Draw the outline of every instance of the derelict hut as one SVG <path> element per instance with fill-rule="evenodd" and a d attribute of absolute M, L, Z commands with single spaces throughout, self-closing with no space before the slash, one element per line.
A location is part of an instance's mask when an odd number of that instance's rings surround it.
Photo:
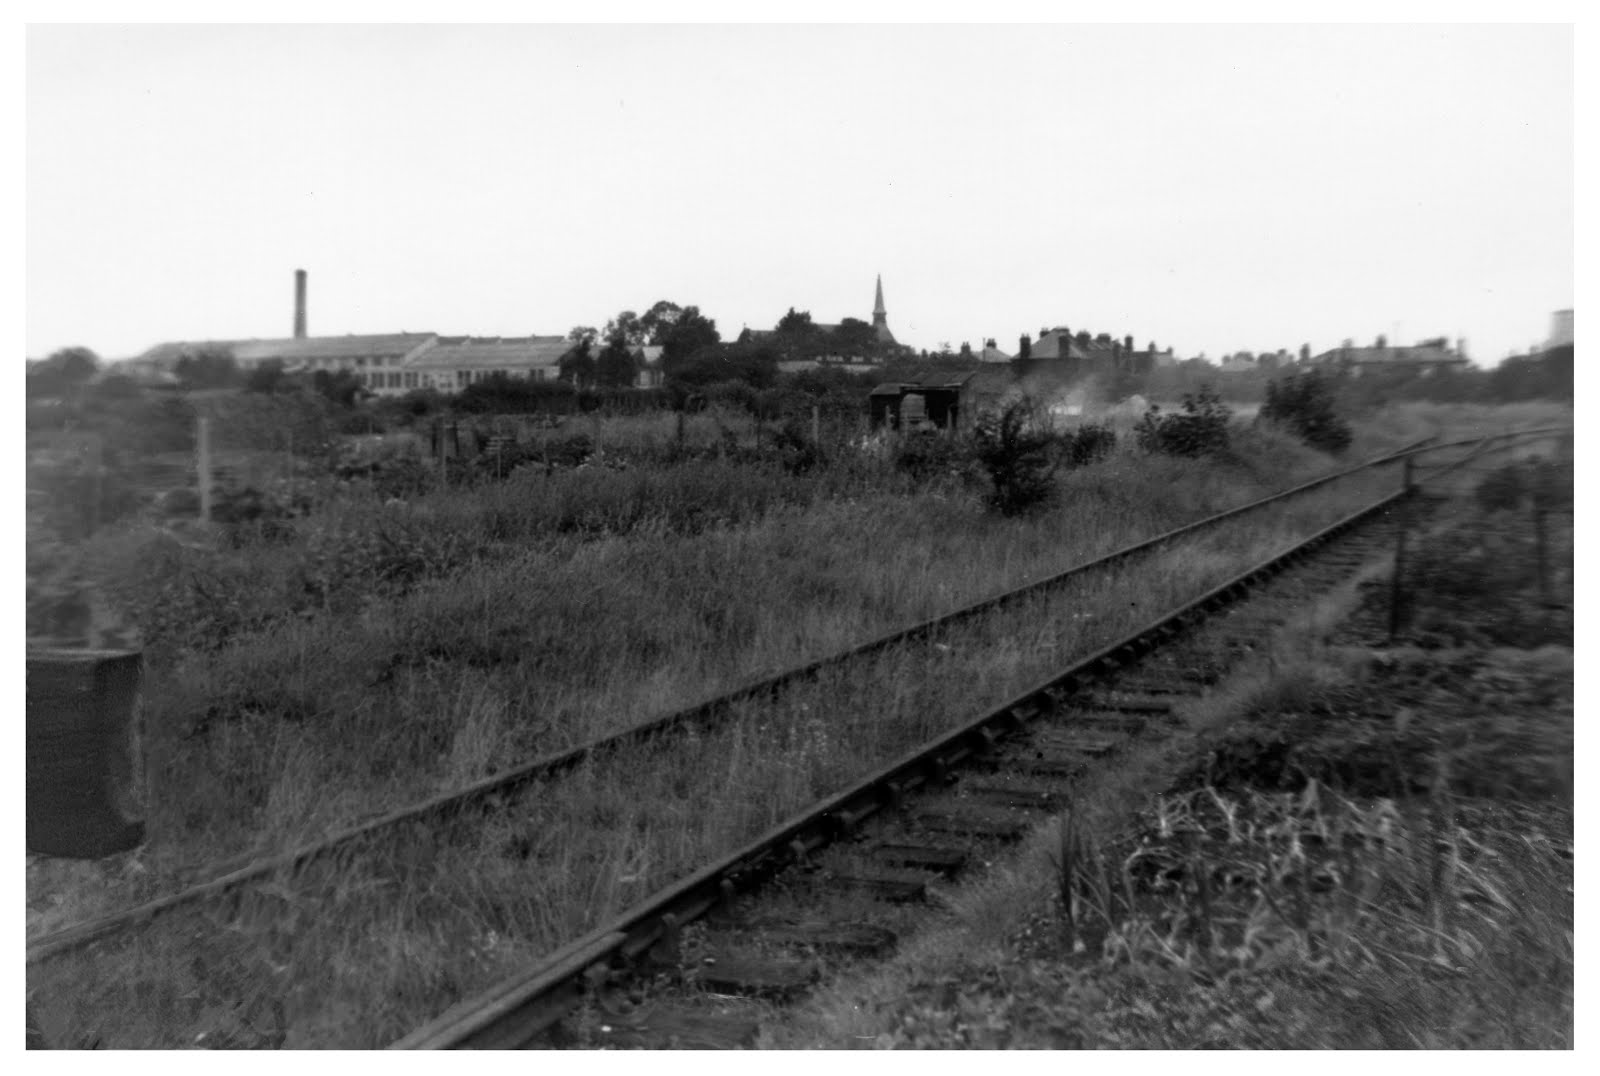
<path fill-rule="evenodd" d="M 880 384 L 869 394 L 870 420 L 873 428 L 909 431 L 924 429 L 955 431 L 971 429 L 981 412 L 997 407 L 1012 382 L 1012 373 L 1005 366 L 972 364 L 964 368 L 950 369 L 930 368 L 902 371 L 899 379 Z"/>

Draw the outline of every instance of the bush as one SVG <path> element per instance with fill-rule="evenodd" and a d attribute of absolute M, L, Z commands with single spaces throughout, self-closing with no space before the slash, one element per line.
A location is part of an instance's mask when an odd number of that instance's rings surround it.
<path fill-rule="evenodd" d="M 773 445 L 781 465 L 790 475 L 801 475 L 811 470 L 822 462 L 818 446 L 812 440 L 804 423 L 796 417 L 790 417 L 776 429 L 773 439 Z"/>
<path fill-rule="evenodd" d="M 970 446 L 958 438 L 928 430 L 908 432 L 895 442 L 892 459 L 894 467 L 920 485 L 945 477 L 959 475 L 965 468 L 970 459 Z"/>
<path fill-rule="evenodd" d="M 1054 492 L 1053 477 L 1059 440 L 1055 434 L 1032 426 L 1033 408 L 1027 400 L 1017 400 L 1005 406 L 999 414 L 987 414 L 980 419 L 974 431 L 974 455 L 989 477 L 993 488 L 986 501 L 991 509 L 1008 516 L 1017 515 L 1043 505 Z"/>
<path fill-rule="evenodd" d="M 1349 425 L 1335 410 L 1333 385 L 1315 370 L 1293 377 L 1272 381 L 1267 386 L 1266 399 L 1258 416 L 1263 420 L 1280 424 L 1314 448 L 1334 454 L 1342 453 L 1352 442 L 1352 433 Z"/>
<path fill-rule="evenodd" d="M 1100 460 L 1114 450 L 1116 442 L 1115 430 L 1108 424 L 1084 424 L 1074 432 L 1061 436 L 1062 459 L 1071 467 L 1083 466 Z"/>
<path fill-rule="evenodd" d="M 1135 427 L 1135 434 L 1140 448 L 1146 452 L 1189 457 L 1220 452 L 1228 447 L 1228 427 L 1231 411 L 1211 387 L 1203 387 L 1197 393 L 1184 395 L 1182 412 L 1162 415 L 1159 406 L 1153 404 Z"/>
<path fill-rule="evenodd" d="M 1559 468 L 1540 458 L 1529 460 L 1510 464 L 1491 473 L 1480 483 L 1475 492 L 1479 504 L 1487 511 L 1513 511 L 1534 503 L 1545 509 L 1562 508 L 1572 504 L 1572 476 L 1570 468 Z"/>

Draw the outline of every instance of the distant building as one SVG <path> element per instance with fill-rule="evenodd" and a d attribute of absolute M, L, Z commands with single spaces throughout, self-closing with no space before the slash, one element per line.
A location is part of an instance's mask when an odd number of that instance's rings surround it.
<path fill-rule="evenodd" d="M 1061 363 L 1067 376 L 1078 377 L 1097 373 L 1108 374 L 1120 371 L 1143 373 L 1159 365 L 1170 365 L 1176 361 L 1171 348 L 1161 353 L 1152 341 L 1144 351 L 1135 350 L 1133 337 L 1129 335 L 1117 342 L 1107 332 L 1094 335 L 1081 330 L 1075 334 L 1066 326 L 1041 329 L 1038 339 L 1030 344 L 1029 362 Z"/>
<path fill-rule="evenodd" d="M 815 368 L 838 363 L 876 365 L 883 361 L 874 355 L 852 353 L 847 345 L 837 352 L 820 356 L 814 359 L 790 359 L 779 362 L 779 370 L 790 371 Z M 888 326 L 880 274 L 876 282 L 874 307 L 870 326 L 877 348 L 887 350 L 899 350 L 900 346 Z M 745 328 L 738 338 L 740 342 L 759 344 L 778 344 L 783 338 L 776 329 L 766 330 Z M 824 340 L 838 337 L 843 323 L 824 323 L 812 321 L 812 325 Z"/>
<path fill-rule="evenodd" d="M 1552 323 L 1550 336 L 1544 345 L 1544 349 L 1548 350 L 1564 346 L 1572 346 L 1574 342 L 1574 311 L 1569 309 L 1555 311 L 1552 316 Z"/>
<path fill-rule="evenodd" d="M 1007 354 L 999 349 L 994 339 L 985 340 L 984 348 L 975 356 L 979 361 L 986 363 L 1007 363 L 1013 361 L 1013 356 Z"/>
<path fill-rule="evenodd" d="M 887 317 L 883 294 L 881 274 L 879 274 L 876 281 L 875 300 L 872 325 L 879 343 L 890 346 L 894 346 L 898 343 L 887 324 Z"/>
<path fill-rule="evenodd" d="M 118 366 L 139 379 L 154 381 L 170 377 L 182 359 L 205 353 L 227 353 L 246 372 L 270 362 L 279 362 L 287 373 L 346 372 L 353 374 L 367 391 L 380 396 L 394 396 L 425 387 L 450 394 L 496 373 L 536 380 L 554 380 L 558 375 L 558 362 L 574 346 L 562 336 L 531 336 L 523 338 L 441 337 L 431 332 L 258 340 L 225 340 L 163 343 Z"/>
<path fill-rule="evenodd" d="M 1219 372 L 1230 374 L 1253 372 L 1259 370 L 1260 366 L 1255 357 L 1247 353 L 1236 353 L 1236 354 L 1224 357 L 1219 364 Z"/>
<path fill-rule="evenodd" d="M 1379 373 L 1409 373 L 1416 376 L 1429 376 L 1441 370 L 1459 370 L 1470 366 L 1469 360 L 1450 348 L 1448 338 L 1442 337 L 1425 340 L 1416 345 L 1390 347 L 1381 336 L 1372 347 L 1343 346 L 1317 355 L 1311 361 L 1313 366 L 1336 370 L 1354 377 Z"/>
<path fill-rule="evenodd" d="M 367 387 L 381 395 L 395 395 L 421 388 L 431 388 L 444 393 L 458 392 L 475 382 L 497 375 L 537 381 L 553 381 L 559 378 L 559 362 L 575 345 L 563 336 L 529 336 L 522 338 L 485 338 L 463 337 L 440 338 L 430 347 L 421 351 L 400 371 L 389 371 L 380 383 L 368 383 Z"/>
<path fill-rule="evenodd" d="M 228 354 L 245 373 L 274 362 L 288 373 L 345 372 L 354 375 L 368 392 L 388 397 L 427 387 L 451 393 L 498 373 L 535 380 L 554 380 L 558 375 L 559 361 L 574 345 L 559 336 L 531 336 L 520 338 L 441 337 L 432 332 L 320 336 L 306 335 L 307 272 L 296 270 L 292 338 L 183 341 L 158 344 L 141 355 L 118 364 L 119 370 L 151 384 L 170 383 L 181 360 L 205 354 Z"/>
<path fill-rule="evenodd" d="M 246 373 L 270 362 L 278 362 L 287 372 L 346 371 L 353 373 L 372 389 L 388 383 L 390 373 L 395 373 L 439 339 L 433 333 L 399 333 L 391 334 L 170 342 L 157 345 L 122 366 L 133 376 L 148 380 L 173 373 L 181 360 L 204 354 L 228 354 Z"/>

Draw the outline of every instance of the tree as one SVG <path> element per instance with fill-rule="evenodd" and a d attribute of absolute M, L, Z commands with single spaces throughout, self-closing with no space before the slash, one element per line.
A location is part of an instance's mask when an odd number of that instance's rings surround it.
<path fill-rule="evenodd" d="M 1309 363 L 1311 359 L 1311 347 L 1309 343 L 1303 343 L 1299 350 L 1299 363 L 1304 364 Z"/>
<path fill-rule="evenodd" d="M 262 363 L 251 370 L 245 379 L 244 391 L 258 393 L 274 393 L 286 389 L 288 384 L 282 361 L 274 359 Z"/>
<path fill-rule="evenodd" d="M 1334 385 L 1314 370 L 1268 383 L 1266 399 L 1258 414 L 1261 420 L 1283 425 L 1312 447 L 1334 454 L 1342 453 L 1351 444 L 1352 434 L 1349 424 L 1336 412 Z"/>
<path fill-rule="evenodd" d="M 768 388 L 777 381 L 779 354 L 774 347 L 764 344 L 737 343 L 729 345 L 718 344 L 706 347 L 682 357 L 663 357 L 669 386 L 702 388 L 715 383 L 741 382 L 756 389 Z"/>
<path fill-rule="evenodd" d="M 235 387 L 242 382 L 242 373 L 231 352 L 223 347 L 207 347 L 183 356 L 176 363 L 174 372 L 186 389 L 197 390 Z"/>
<path fill-rule="evenodd" d="M 316 370 L 312 377 L 313 388 L 327 399 L 344 408 L 353 408 L 358 400 L 365 392 L 365 388 L 354 372 L 347 370 L 328 371 L 324 370 Z"/>
<path fill-rule="evenodd" d="M 798 311 L 793 306 L 780 319 L 774 328 L 775 343 L 783 359 L 792 360 L 814 359 L 827 352 L 830 344 L 828 337 L 814 322 L 808 311 Z"/>
<path fill-rule="evenodd" d="M 592 346 L 599 338 L 598 330 L 593 327 L 580 325 L 572 328 L 566 336 L 567 341 L 576 344 L 586 344 Z"/>
<path fill-rule="evenodd" d="M 622 388 L 632 386 L 638 373 L 638 360 L 636 351 L 623 340 L 620 335 L 612 338 L 594 361 L 594 381 L 599 387 Z"/>
<path fill-rule="evenodd" d="M 685 308 L 659 341 L 664 348 L 663 361 L 670 362 L 683 359 L 699 351 L 719 345 L 721 338 L 714 321 L 703 316 L 696 305 Z"/>
<path fill-rule="evenodd" d="M 809 311 L 797 311 L 792 305 L 786 314 L 782 316 L 775 327 L 775 331 L 779 334 L 799 337 L 810 333 L 816 328 Z"/>
<path fill-rule="evenodd" d="M 84 347 L 68 347 L 57 351 L 37 363 L 30 363 L 27 372 L 27 396 L 55 396 L 70 392 L 92 379 L 99 369 L 102 362 L 93 351 Z"/>
<path fill-rule="evenodd" d="M 648 343 L 652 345 L 663 345 L 672 328 L 683 315 L 684 311 L 678 304 L 665 300 L 659 300 L 646 313 L 639 318 L 637 324 L 641 334 L 641 339 L 629 342 L 634 343 Z"/>
<path fill-rule="evenodd" d="M 587 340 L 580 340 L 577 345 L 561 356 L 558 362 L 558 379 L 582 388 L 593 384 L 596 376 L 597 366 L 596 361 L 591 354 L 591 343 Z"/>
<path fill-rule="evenodd" d="M 869 323 L 853 318 L 846 317 L 842 320 L 839 326 L 827 341 L 827 350 L 834 354 L 849 357 L 865 357 L 877 354 L 880 346 L 875 330 Z"/>
<path fill-rule="evenodd" d="M 1038 423 L 1035 405 L 1028 399 L 1017 399 L 1007 404 L 999 414 L 985 413 L 976 423 L 972 438 L 975 457 L 989 477 L 993 488 L 986 501 L 991 509 L 1007 516 L 1019 515 L 1048 501 L 1054 491 L 1053 477 L 1058 461 L 1056 453 L 1058 438 Z"/>
<path fill-rule="evenodd" d="M 645 328 L 641 326 L 638 314 L 631 310 L 624 310 L 608 321 L 601 335 L 608 341 L 620 334 L 626 343 L 640 345 L 644 344 L 649 337 Z"/>

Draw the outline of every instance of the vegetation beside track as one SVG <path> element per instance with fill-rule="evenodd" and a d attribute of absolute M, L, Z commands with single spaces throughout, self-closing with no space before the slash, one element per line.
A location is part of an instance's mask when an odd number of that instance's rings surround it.
<path fill-rule="evenodd" d="M 771 1029 L 763 1044 L 776 1047 L 985 1048 L 1571 1048 L 1574 1034 L 1573 660 L 1569 622 L 1546 618 L 1515 647 L 1496 635 L 1509 607 L 1539 608 L 1538 582 L 1480 554 L 1484 543 L 1531 562 L 1532 522 L 1488 500 L 1462 502 L 1421 544 L 1430 568 L 1410 581 L 1411 619 L 1393 647 L 1386 641 L 1388 576 L 1353 585 L 1276 641 L 1272 655 L 1190 711 L 1190 736 L 1093 776 L 1072 811 L 1014 862 L 966 888 L 951 926 L 919 940 L 889 966 L 820 996 Z M 1554 573 L 1555 610 L 1570 599 L 1570 557 Z M 1507 481 L 1503 468 L 1475 470 L 1477 489 Z M 1453 638 L 1441 639 L 1439 610 L 1448 610 Z M 1570 519 L 1554 544 L 1571 543 Z"/>
<path fill-rule="evenodd" d="M 269 625 L 201 658 L 179 655 L 152 685 L 149 707 L 154 843 L 96 871 L 113 883 L 52 907 L 39 921 L 70 922 L 104 901 L 154 891 L 227 853 L 280 846 L 516 760 L 708 695 L 717 688 L 946 609 L 1327 468 L 1328 462 L 1265 431 L 1249 432 L 1229 460 L 1185 461 L 1124 454 L 1066 477 L 1056 510 L 1005 524 L 983 514 L 960 486 L 769 511 L 744 525 L 688 534 L 646 531 L 512 552 L 505 561 L 478 561 L 352 612 L 332 607 L 288 624 Z M 850 680 L 875 685 L 871 694 L 826 681 L 722 735 L 625 757 L 589 776 L 582 797 L 479 830 L 404 835 L 319 879 L 255 896 L 256 918 L 202 913 L 53 974 L 52 987 L 78 1006 L 65 1023 L 87 1039 L 103 1032 L 114 1042 L 376 1045 L 752 832 L 845 781 L 864 764 L 912 743 L 1058 663 L 1064 652 L 1130 628 L 1142 618 L 1112 579 L 1057 598 L 1067 629 L 1035 644 L 1014 629 L 1038 619 L 1029 609 L 988 621 L 922 655 L 891 654 Z M 1194 591 L 1338 513 L 1349 490 L 1306 509 L 1264 515 L 1256 527 L 1177 548 L 1139 585 L 1149 606 Z M 432 846 L 420 863 L 404 850 Z"/>

